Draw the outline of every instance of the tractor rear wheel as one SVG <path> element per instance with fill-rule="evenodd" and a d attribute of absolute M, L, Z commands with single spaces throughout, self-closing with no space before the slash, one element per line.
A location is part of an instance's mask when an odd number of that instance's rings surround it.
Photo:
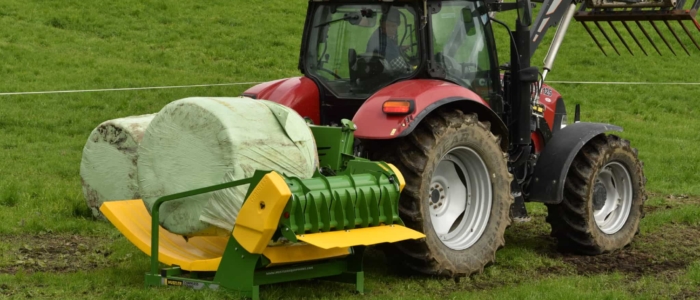
<path fill-rule="evenodd" d="M 382 248 L 390 259 L 414 270 L 424 273 L 452 277 L 464 277 L 482 271 L 487 264 L 494 262 L 496 251 L 504 245 L 504 231 L 511 221 L 509 213 L 513 198 L 510 192 L 510 184 L 512 177 L 507 168 L 507 157 L 498 144 L 500 139 L 491 132 L 489 122 L 479 122 L 476 114 L 465 115 L 459 110 L 442 109 L 426 117 L 409 136 L 393 141 L 369 141 L 368 150 L 371 159 L 381 160 L 394 164 L 402 173 L 407 183 L 399 202 L 400 217 L 408 227 L 424 233 L 427 238 L 417 241 L 408 241 L 386 245 Z"/>
<path fill-rule="evenodd" d="M 646 199 L 645 190 L 646 180 L 643 173 L 642 163 L 638 160 L 637 151 L 630 147 L 630 142 L 613 135 L 600 135 L 593 139 L 582 148 L 575 158 L 567 174 L 563 201 L 556 205 L 548 205 L 548 214 L 547 221 L 551 224 L 553 237 L 558 238 L 558 247 L 560 251 L 589 255 L 595 255 L 623 248 L 630 243 L 639 230 L 639 223 L 643 216 L 643 204 Z"/>

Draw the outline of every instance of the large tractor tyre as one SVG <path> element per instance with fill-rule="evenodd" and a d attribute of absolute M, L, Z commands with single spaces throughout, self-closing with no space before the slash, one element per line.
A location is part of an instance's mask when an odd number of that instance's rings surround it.
<path fill-rule="evenodd" d="M 638 157 L 636 149 L 631 148 L 629 142 L 614 135 L 599 135 L 586 144 L 576 156 L 567 174 L 563 201 L 556 205 L 548 205 L 548 221 L 552 228 L 551 236 L 557 238 L 559 251 L 587 255 L 595 255 L 612 251 L 627 246 L 639 231 L 639 225 L 643 215 L 643 205 L 646 199 L 645 188 L 646 179 L 643 173 L 643 167 Z"/>
<path fill-rule="evenodd" d="M 476 114 L 465 115 L 461 111 L 444 109 L 427 116 L 409 136 L 393 141 L 366 141 L 370 158 L 395 164 L 407 181 L 399 202 L 400 217 L 408 227 L 426 234 L 426 238 L 385 245 L 381 247 L 390 261 L 421 273 L 458 278 L 482 271 L 487 264 L 495 261 L 496 250 L 504 246 L 504 232 L 511 222 L 509 212 L 513 199 L 510 185 L 512 177 L 507 168 L 507 156 L 499 146 L 500 139 L 490 131 L 490 123 L 479 121 Z"/>

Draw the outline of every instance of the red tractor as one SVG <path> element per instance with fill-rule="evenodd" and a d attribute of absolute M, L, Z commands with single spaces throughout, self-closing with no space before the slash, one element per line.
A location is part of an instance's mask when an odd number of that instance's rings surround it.
<path fill-rule="evenodd" d="M 333 125 L 350 118 L 356 125 L 356 155 L 392 163 L 399 168 L 408 183 L 400 198 L 400 216 L 407 226 L 425 234 L 426 239 L 402 242 L 385 248 L 389 256 L 420 272 L 455 277 L 468 276 L 494 261 L 496 251 L 504 245 L 504 232 L 513 220 L 527 219 L 526 201 L 545 203 L 548 209 L 548 219 L 561 251 L 593 255 L 615 250 L 629 244 L 638 231 L 645 195 L 645 177 L 637 154 L 628 141 L 605 132 L 622 131 L 620 127 L 607 124 L 579 122 L 577 106 L 575 121 L 570 123 L 561 95 L 543 83 L 578 3 L 568 0 L 546 0 L 535 23 L 531 21 L 529 0 L 507 3 L 484 0 L 326 1 L 310 0 L 305 24 L 298 67 L 303 76 L 278 80 L 257 85 L 244 92 L 243 96 L 274 101 L 290 107 L 316 124 Z M 496 11 L 517 10 L 518 16 L 511 34 L 511 60 L 505 64 L 499 65 L 491 24 L 508 25 L 492 17 Z M 548 28 L 561 21 L 541 73 L 530 65 L 530 58 Z"/>

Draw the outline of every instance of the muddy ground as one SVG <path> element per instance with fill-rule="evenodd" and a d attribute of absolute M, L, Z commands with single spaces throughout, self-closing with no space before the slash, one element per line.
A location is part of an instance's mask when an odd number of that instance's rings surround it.
<path fill-rule="evenodd" d="M 613 252 L 595 256 L 585 256 L 557 253 L 554 249 L 554 239 L 541 237 L 549 240 L 551 247 L 545 252 L 547 256 L 560 259 L 572 267 L 577 275 L 587 275 L 620 272 L 636 277 L 653 274 L 660 275 L 687 268 L 693 261 L 700 260 L 700 226 L 691 226 L 675 224 L 668 224 L 650 233 L 639 234 L 630 246 Z M 671 209 L 690 204 L 700 204 L 700 199 L 682 195 L 665 195 L 666 204 L 654 206 L 647 205 L 644 209 L 646 216 L 655 212 Z M 542 271 L 560 273 L 564 270 L 555 267 Z M 650 198 L 658 195 L 650 194 Z"/>
<path fill-rule="evenodd" d="M 651 232 L 638 235 L 629 247 L 614 252 L 596 256 L 585 256 L 562 254 L 556 251 L 556 241 L 549 236 L 549 226 L 545 221 L 543 215 L 533 215 L 531 222 L 514 224 L 506 232 L 506 247 L 518 247 L 530 249 L 544 256 L 564 262 L 555 266 L 541 266 L 534 273 L 527 271 L 521 276 L 523 281 L 532 280 L 531 274 L 537 277 L 564 275 L 588 275 L 607 274 L 617 272 L 624 274 L 630 281 L 649 274 L 663 280 L 671 280 L 683 272 L 694 261 L 700 260 L 700 226 L 692 226 L 676 224 L 668 224 Z M 0 274 L 7 274 L 43 272 L 62 273 L 111 267 L 118 261 L 112 257 L 112 243 L 120 237 L 89 237 L 76 235 L 54 234 L 49 232 L 35 235 L 0 235 Z M 451 290 L 486 290 L 506 285 L 519 284 L 509 279 L 508 282 L 484 278 L 475 280 L 463 279 L 468 283 L 454 285 L 446 284 L 443 292 L 447 296 Z M 681 195 L 664 195 L 665 203 L 652 206 L 645 206 L 646 215 L 691 204 L 700 204 L 700 199 Z M 381 258 L 371 255 L 366 260 L 366 264 L 380 263 Z M 521 273 L 506 262 L 497 261 L 497 264 L 510 268 L 516 273 Z M 692 295 L 698 291 L 690 291 L 675 295 L 681 298 Z M 4 289 L 0 284 L 0 296 Z"/>
<path fill-rule="evenodd" d="M 89 237 L 74 235 L 44 233 L 35 235 L 0 235 L 0 270 L 0 274 L 14 274 L 21 271 L 25 273 L 44 272 L 72 272 L 82 270 L 88 270 L 107 266 L 109 262 L 108 258 L 111 254 L 110 246 L 111 240 L 107 238 L 97 237 Z"/>

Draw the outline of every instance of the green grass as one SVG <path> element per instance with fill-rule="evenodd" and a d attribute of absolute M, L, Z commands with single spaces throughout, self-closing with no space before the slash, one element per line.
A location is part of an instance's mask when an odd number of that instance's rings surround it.
<path fill-rule="evenodd" d="M 648 190 L 655 194 L 648 203 L 654 207 L 642 223 L 641 235 L 629 251 L 670 259 L 684 258 L 684 264 L 650 273 L 627 272 L 624 267 L 613 268 L 613 272 L 581 273 L 580 265 L 554 253 L 542 204 L 528 204 L 535 221 L 512 226 L 507 233 L 507 247 L 498 252 L 497 263 L 480 275 L 457 283 L 421 276 L 404 276 L 387 267 L 381 254 L 372 251 L 367 257 L 367 284 L 370 291 L 364 296 L 353 295 L 349 286 L 311 282 L 289 283 L 262 288 L 265 298 L 429 299 L 516 298 L 604 298 L 609 299 L 666 298 L 697 293 L 700 280 L 700 255 L 692 253 L 693 243 L 677 244 L 678 240 L 698 242 L 700 211 L 700 149 L 699 86 L 636 85 L 630 86 L 552 84 L 564 97 L 571 113 L 575 104 L 582 104 L 582 120 L 618 124 L 626 129 L 621 135 L 631 140 L 645 164 Z M 0 92 L 40 91 L 264 81 L 298 75 L 298 53 L 306 6 L 305 0 L 211 1 L 11 1 L 0 1 Z M 155 112 L 171 101 L 192 96 L 238 96 L 247 86 L 220 87 L 97 93 L 0 96 L 0 269 L 14 272 L 0 271 L 0 296 L 16 297 L 105 298 L 227 298 L 229 294 L 175 289 L 143 289 L 143 275 L 148 267 L 148 257 L 129 244 L 109 223 L 92 220 L 82 195 L 79 171 L 82 148 L 91 130 L 104 120 Z M 656 38 L 663 56 L 659 56 L 645 43 L 649 56 L 630 56 L 616 39 L 622 56 L 602 55 L 580 25 L 573 22 L 548 80 L 575 81 L 600 81 L 691 82 L 700 79 L 700 59 L 697 50 L 689 58 L 676 46 L 677 58 Z M 89 249 L 108 249 L 111 254 L 95 262 L 76 254 L 77 271 L 34 272 L 15 268 L 22 255 L 18 239 L 34 235 L 69 239 L 70 235 L 100 237 Z M 506 31 L 496 24 L 501 61 L 508 57 Z M 532 61 L 539 66 L 555 29 L 551 29 Z M 667 198 L 668 194 L 691 196 L 680 200 Z M 512 15 L 502 14 L 511 26 Z M 686 237 L 673 232 L 686 232 Z"/>

